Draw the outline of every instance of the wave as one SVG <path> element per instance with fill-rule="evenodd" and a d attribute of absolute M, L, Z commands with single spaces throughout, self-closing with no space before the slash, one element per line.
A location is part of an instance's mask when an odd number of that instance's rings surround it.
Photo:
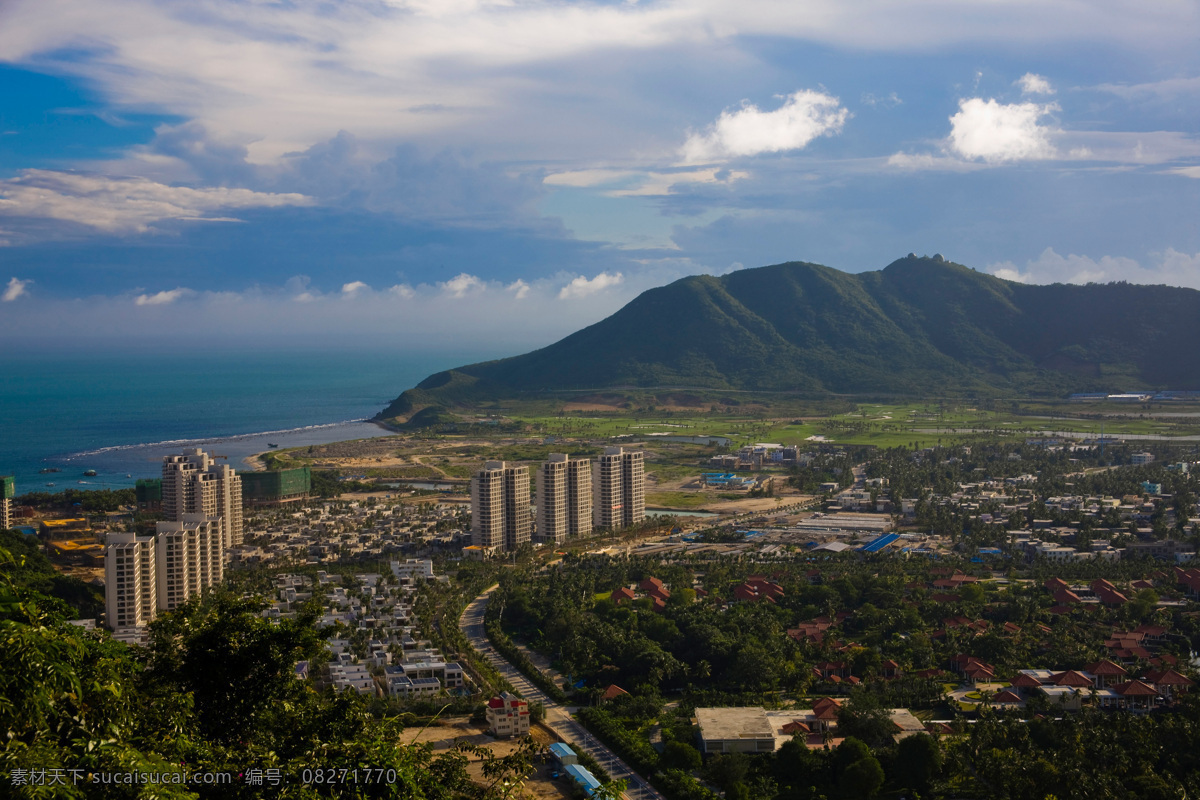
<path fill-rule="evenodd" d="M 367 423 L 372 421 L 367 418 L 356 419 L 284 429 L 257 432 L 224 436 L 167 440 L 155 442 L 109 446 L 70 454 L 60 457 L 66 461 L 114 452 L 148 448 L 175 447 L 190 445 L 215 444 L 236 441 L 242 441 L 265 436 L 279 436 L 337 427 L 345 425 Z"/>

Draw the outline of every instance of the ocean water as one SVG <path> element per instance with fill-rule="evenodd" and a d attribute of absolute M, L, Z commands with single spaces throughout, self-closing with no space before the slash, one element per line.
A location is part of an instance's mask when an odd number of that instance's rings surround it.
<path fill-rule="evenodd" d="M 0 358 L 0 475 L 14 475 L 18 493 L 76 488 L 115 488 L 133 485 L 137 478 L 159 476 L 162 455 L 200 445 L 242 469 L 245 456 L 268 449 L 268 442 L 287 447 L 385 435 L 387 431 L 367 422 L 396 396 L 433 372 L 488 357 L 485 353 L 326 352 L 190 353 L 25 354 Z M 82 476 L 89 469 L 97 470 L 97 477 Z M 56 473 L 40 473 L 47 468 L 61 469 Z"/>

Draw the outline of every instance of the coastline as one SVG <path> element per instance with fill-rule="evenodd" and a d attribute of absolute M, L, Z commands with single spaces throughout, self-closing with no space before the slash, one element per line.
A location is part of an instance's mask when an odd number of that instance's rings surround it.
<path fill-rule="evenodd" d="M 383 436 L 395 435 L 397 431 L 384 424 L 377 419 L 373 418 L 340 424 L 372 424 L 384 432 L 375 436 L 365 437 L 361 436 L 344 439 L 337 439 L 321 442 L 302 443 L 287 447 L 271 448 L 254 452 L 241 459 L 246 471 L 260 472 L 268 470 L 263 458 L 266 454 L 281 452 L 312 444 L 331 444 L 354 441 L 360 441 L 372 438 L 379 438 Z M 256 436 L 265 436 L 269 434 L 256 434 Z"/>

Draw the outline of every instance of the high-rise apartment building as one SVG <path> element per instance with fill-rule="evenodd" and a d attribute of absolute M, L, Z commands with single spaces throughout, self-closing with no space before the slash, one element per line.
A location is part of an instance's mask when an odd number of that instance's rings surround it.
<path fill-rule="evenodd" d="M 108 626 L 113 629 L 137 627 L 147 624 L 155 618 L 157 609 L 156 537 L 152 536 L 139 536 L 134 533 L 111 533 L 107 535 L 105 557 L 106 615 Z"/>
<path fill-rule="evenodd" d="M 12 499 L 15 494 L 15 484 L 13 476 L 0 476 L 0 530 L 5 530 L 12 527 Z"/>
<path fill-rule="evenodd" d="M 223 578 L 224 553 L 222 533 L 214 520 L 197 515 L 185 515 L 183 520 L 156 523 L 156 545 L 155 549 L 157 604 L 159 610 L 170 611 L 208 588 L 220 583 Z"/>
<path fill-rule="evenodd" d="M 107 624 L 113 630 L 145 625 L 154 619 L 159 611 L 170 611 L 223 580 L 224 551 L 218 524 L 199 515 L 185 515 L 185 520 L 158 522 L 154 536 L 140 536 L 134 533 L 110 533 L 106 541 L 105 563 Z"/>
<path fill-rule="evenodd" d="M 572 460 L 565 454 L 551 454 L 537 472 L 536 537 L 541 542 L 561 544 L 568 538 L 589 533 L 592 526 L 592 474 L 590 461 L 583 459 Z"/>
<path fill-rule="evenodd" d="M 529 474 L 527 468 L 510 466 L 501 461 L 489 461 L 471 479 L 472 544 L 490 551 L 514 551 L 531 540 L 532 524 L 529 495 Z"/>
<path fill-rule="evenodd" d="M 625 451 L 619 447 L 610 447 L 599 457 L 593 477 L 593 521 L 596 527 L 615 530 L 641 522 L 645 517 L 644 454 L 640 451 Z"/>
<path fill-rule="evenodd" d="M 199 515 L 216 522 L 224 548 L 240 546 L 243 540 L 243 509 L 241 479 L 228 464 L 217 465 L 206 452 L 197 448 L 180 455 L 164 457 L 162 473 L 162 511 L 168 521 L 181 522 L 186 515 Z"/>
<path fill-rule="evenodd" d="M 623 526 L 628 526 L 642 522 L 645 518 L 645 498 L 644 453 L 640 451 L 622 452 L 622 488 Z"/>
<path fill-rule="evenodd" d="M 222 581 L 226 548 L 242 544 L 242 502 L 240 477 L 227 465 L 216 465 L 208 454 L 197 448 L 180 455 L 166 456 L 163 461 L 161 504 L 166 521 L 157 523 L 154 536 L 139 536 L 133 533 L 109 533 L 105 555 L 107 624 L 114 629 L 142 626 L 153 620 L 159 611 L 169 611 Z"/>

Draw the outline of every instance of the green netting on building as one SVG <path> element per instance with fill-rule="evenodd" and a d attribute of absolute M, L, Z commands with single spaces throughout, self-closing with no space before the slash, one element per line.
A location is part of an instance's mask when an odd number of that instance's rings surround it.
<path fill-rule="evenodd" d="M 15 495 L 15 482 L 13 476 L 0 476 L 0 498 L 9 499 L 13 498 Z"/>
<path fill-rule="evenodd" d="M 308 466 L 296 468 L 263 472 L 241 472 L 243 501 L 273 501 L 308 494 L 311 490 L 311 470 Z"/>
<path fill-rule="evenodd" d="M 137 479 L 135 487 L 135 495 L 137 503 L 141 504 L 146 503 L 161 503 L 162 497 L 162 479 Z"/>

